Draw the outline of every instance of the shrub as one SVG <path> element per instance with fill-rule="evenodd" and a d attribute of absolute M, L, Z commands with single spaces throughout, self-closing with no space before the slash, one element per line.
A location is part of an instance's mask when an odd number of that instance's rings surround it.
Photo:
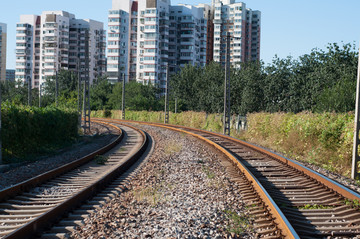
<path fill-rule="evenodd" d="M 51 107 L 42 108 L 34 107 L 18 106 L 6 102 L 2 106 L 2 129 L 1 134 L 5 160 L 8 158 L 12 158 L 23 157 L 29 154 L 33 154 L 48 150 L 60 144 L 75 139 L 78 135 L 78 130 L 77 126 L 78 120 L 77 112 L 74 110 Z"/>

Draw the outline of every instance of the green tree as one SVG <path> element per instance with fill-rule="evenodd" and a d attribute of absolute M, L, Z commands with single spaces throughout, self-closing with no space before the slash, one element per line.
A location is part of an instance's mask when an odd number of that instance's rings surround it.
<path fill-rule="evenodd" d="M 93 84 L 90 89 L 90 98 L 91 110 L 96 110 L 111 109 L 111 105 L 109 101 L 110 97 L 112 91 L 114 86 L 105 78 L 98 78 Z"/>
<path fill-rule="evenodd" d="M 131 82 L 126 83 L 125 94 L 125 105 L 126 109 L 133 110 L 139 110 L 137 111 L 146 110 L 155 110 L 153 111 L 161 110 L 161 104 L 157 97 L 158 93 L 158 89 L 151 85 L 143 85 L 143 84 L 131 81 Z M 113 109 L 121 109 L 122 99 L 122 83 L 116 83 L 113 88 L 112 92 L 109 96 L 109 106 Z"/>

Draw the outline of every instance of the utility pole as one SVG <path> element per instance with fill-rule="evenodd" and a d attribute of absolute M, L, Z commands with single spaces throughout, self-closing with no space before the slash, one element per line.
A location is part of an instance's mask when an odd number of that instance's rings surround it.
<path fill-rule="evenodd" d="M 226 38 L 226 55 L 225 70 L 225 74 L 224 93 L 224 128 L 223 133 L 227 135 L 230 135 L 230 86 L 230 32 L 228 32 Z"/>
<path fill-rule="evenodd" d="M 177 97 L 175 97 L 175 115 L 177 112 Z"/>
<path fill-rule="evenodd" d="M 78 128 L 82 127 L 81 126 L 81 93 L 80 95 L 81 89 L 81 72 L 80 55 L 78 55 L 78 63 L 77 61 L 78 67 L 78 75 L 77 90 L 78 106 L 77 104 L 78 120 Z"/>
<path fill-rule="evenodd" d="M 360 123 L 359 121 L 360 117 L 360 89 L 360 53 L 359 55 L 358 69 L 357 78 L 357 83 L 356 98 L 355 119 L 355 127 L 354 138 L 353 149 L 352 162 L 352 166 L 351 175 L 352 179 L 358 179 L 359 175 L 359 161 L 360 163 L 359 148 L 360 141 L 359 137 Z M 360 48 L 359 51 L 360 52 Z"/>
<path fill-rule="evenodd" d="M 89 34 L 88 30 L 86 30 L 85 35 L 85 71 L 84 90 L 83 108 L 84 116 L 84 123 L 83 125 L 84 133 L 90 133 L 90 87 L 89 68 Z"/>
<path fill-rule="evenodd" d="M 166 80 L 165 97 L 165 107 L 164 112 L 165 110 L 164 120 L 164 124 L 168 124 L 169 122 L 169 98 L 168 94 L 169 90 L 168 88 L 169 78 L 169 67 L 167 64 L 166 71 Z"/>
<path fill-rule="evenodd" d="M 39 108 L 41 108 L 41 105 L 42 101 L 41 103 L 42 93 L 42 84 L 39 84 Z"/>
<path fill-rule="evenodd" d="M 32 102 L 32 93 L 31 95 L 32 88 L 32 84 L 31 77 L 28 77 L 28 106 L 31 106 Z"/>
<path fill-rule="evenodd" d="M 1 135 L 2 129 L 2 120 L 1 116 L 2 117 L 1 113 L 2 105 L 2 100 L 1 87 L 1 83 L 0 86 L 0 166 L 3 162 L 2 157 L 2 139 Z"/>
<path fill-rule="evenodd" d="M 58 78 L 58 71 L 56 71 L 55 86 L 55 97 L 56 107 L 58 107 L 58 93 L 59 89 Z"/>
<path fill-rule="evenodd" d="M 123 74 L 122 90 L 122 120 L 125 120 L 125 82 L 126 84 L 125 80 L 126 76 L 127 75 Z"/>

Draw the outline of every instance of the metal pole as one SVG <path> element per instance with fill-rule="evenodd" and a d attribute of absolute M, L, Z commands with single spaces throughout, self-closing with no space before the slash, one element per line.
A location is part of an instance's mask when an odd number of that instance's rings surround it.
<path fill-rule="evenodd" d="M 120 42 L 121 43 L 119 40 L 118 47 L 119 45 L 118 58 L 118 83 L 120 83 L 121 78 L 121 74 L 120 59 L 120 44 L 121 46 Z M 122 94 L 122 107 L 123 105 L 124 100 L 123 99 L 124 90 L 124 86 L 123 84 Z M 124 113 L 123 115 L 124 109 L 123 106 L 122 108 L 121 110 L 122 116 L 121 116 L 123 120 L 124 117 Z"/>
<path fill-rule="evenodd" d="M 56 71 L 55 86 L 55 97 L 56 107 L 58 107 L 58 89 L 59 91 L 58 86 L 59 88 L 58 79 L 58 72 Z"/>
<path fill-rule="evenodd" d="M 78 56 L 78 81 L 77 90 L 78 104 L 77 108 L 78 116 L 78 126 L 80 129 L 81 125 L 81 93 L 80 95 L 81 87 L 81 76 L 80 63 L 80 59 L 79 57 L 81 56 Z"/>
<path fill-rule="evenodd" d="M 3 162 L 2 151 L 2 139 L 1 135 L 2 129 L 2 120 L 1 118 L 2 114 L 1 116 L 2 103 L 2 99 L 1 86 L 1 82 L 0 85 L 0 166 Z"/>
<path fill-rule="evenodd" d="M 357 82 L 356 99 L 355 120 L 355 127 L 354 138 L 353 149 L 352 162 L 352 166 L 351 175 L 352 179 L 358 179 L 359 175 L 359 161 L 360 163 L 359 148 L 360 140 L 359 138 L 360 122 L 359 123 L 360 110 L 359 100 L 360 96 L 360 55 L 359 53 L 358 64 Z M 359 48 L 359 52 L 360 54 L 360 50 Z"/>
<path fill-rule="evenodd" d="M 123 78 L 122 91 L 122 120 L 125 120 L 125 74 L 123 74 Z"/>
<path fill-rule="evenodd" d="M 168 124 L 169 122 L 169 111 L 168 106 L 169 102 L 168 91 L 169 73 L 169 67 L 167 64 L 166 71 L 166 80 L 165 97 L 165 107 L 164 112 L 165 110 L 164 120 L 164 124 Z"/>
<path fill-rule="evenodd" d="M 42 93 L 41 89 L 42 91 L 42 84 L 39 84 L 39 108 L 41 108 L 41 103 Z"/>
<path fill-rule="evenodd" d="M 85 57 L 85 71 L 84 90 L 84 122 L 83 126 L 85 134 L 86 133 L 90 133 L 91 126 L 90 115 L 91 114 L 90 109 L 90 79 L 89 70 L 90 72 L 89 63 L 89 56 L 90 58 L 89 51 L 89 34 L 88 30 L 86 30 L 85 35 L 85 50 L 86 48 Z"/>
<path fill-rule="evenodd" d="M 175 115 L 177 112 L 177 97 L 175 97 Z"/>
<path fill-rule="evenodd" d="M 226 41 L 226 55 L 225 70 L 225 74 L 224 93 L 224 128 L 223 133 L 227 135 L 230 135 L 230 34 L 228 31 Z"/>
<path fill-rule="evenodd" d="M 31 83 L 31 77 L 28 77 L 28 105 L 31 106 L 32 102 L 32 97 L 31 92 L 32 88 Z"/>

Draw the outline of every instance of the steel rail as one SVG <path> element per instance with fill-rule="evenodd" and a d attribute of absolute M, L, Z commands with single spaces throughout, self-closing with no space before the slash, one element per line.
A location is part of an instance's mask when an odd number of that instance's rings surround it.
<path fill-rule="evenodd" d="M 92 160 L 96 156 L 104 153 L 110 150 L 116 145 L 121 142 L 124 136 L 122 131 L 119 127 L 113 126 L 107 123 L 103 122 L 104 124 L 112 127 L 119 131 L 119 135 L 116 140 L 109 144 L 77 160 L 64 165 L 60 167 L 44 173 L 37 176 L 15 185 L 4 189 L 0 191 L 0 202 L 5 200 L 29 189 L 37 186 L 44 182 L 63 174 L 80 166 Z"/>
<path fill-rule="evenodd" d="M 253 185 L 256 191 L 262 200 L 268 208 L 270 212 L 273 216 L 275 222 L 285 238 L 294 239 L 298 239 L 300 238 L 291 224 L 277 205 L 265 189 L 252 173 L 248 170 L 246 166 L 241 162 L 230 152 L 218 144 L 200 135 L 187 131 L 188 130 L 210 133 L 207 131 L 199 130 L 188 127 L 183 127 L 183 126 L 153 123 L 133 121 L 123 121 L 125 120 L 118 121 L 114 120 L 110 120 L 110 122 L 118 122 L 137 123 L 155 126 L 164 128 L 188 134 L 193 136 L 207 143 L 215 148 L 221 152 L 234 163 Z M 217 136 L 224 137 L 224 135 L 216 134 Z"/>
<path fill-rule="evenodd" d="M 263 201 L 267 201 L 266 196 L 270 197 L 273 203 L 278 205 L 268 207 L 273 214 L 273 218 L 280 218 L 284 215 L 288 217 L 287 221 L 293 225 L 291 230 L 284 229 L 284 224 L 278 224 L 284 235 L 291 234 L 294 228 L 298 234 L 307 238 L 314 236 L 318 237 L 332 235 L 348 236 L 353 235 L 358 235 L 359 231 L 359 215 L 353 207 L 345 205 L 346 199 L 355 202 L 360 200 L 360 195 L 356 192 L 325 176 L 320 174 L 297 162 L 264 148 L 229 136 L 183 126 L 144 122 L 128 121 L 126 122 L 144 124 L 171 129 L 179 129 L 192 132 L 190 134 L 198 138 L 203 137 L 208 138 L 216 148 L 223 147 L 236 159 L 229 157 L 245 175 L 252 177 L 255 176 L 260 178 L 251 180 L 259 195 L 262 195 Z M 247 161 L 242 154 L 242 147 L 266 157 L 266 159 L 261 156 L 253 156 Z M 273 160 L 274 163 L 266 164 L 265 169 L 259 166 L 260 172 L 256 168 L 256 164 L 253 160 Z M 290 207 L 305 207 L 305 209 L 299 209 L 295 212 Z M 313 205 L 314 209 L 306 210 L 306 205 Z M 282 216 L 275 213 L 278 209 L 282 210 Z M 286 180 L 286 176 L 281 176 L 280 174 L 289 175 L 294 175 Z M 258 179 L 264 186 L 256 186 Z M 264 195 L 260 190 L 270 190 Z M 321 205 L 325 205 L 325 209 L 321 210 Z M 313 210 L 317 208 L 318 202 L 320 206 L 318 210 Z M 296 185 L 296 181 L 304 183 Z M 291 177 L 296 177 L 297 179 L 293 181 Z M 326 210 L 327 205 L 332 209 Z M 277 183 L 279 186 L 274 192 Z M 265 175 L 270 175 L 267 180 Z M 304 190 L 303 194 L 298 192 Z M 278 171 L 273 171 L 278 167 Z M 233 145 L 228 147 L 229 143 Z M 282 170 L 280 164 L 284 167 Z M 245 171 L 243 168 L 249 168 Z"/>
<path fill-rule="evenodd" d="M 270 150 L 254 144 L 249 143 L 244 141 L 230 136 L 212 132 L 193 128 L 185 126 L 166 124 L 166 125 L 159 123 L 153 123 L 137 121 L 121 121 L 124 122 L 128 122 L 146 124 L 160 126 L 165 126 L 177 128 L 181 128 L 199 132 L 202 132 L 216 136 L 225 138 L 229 140 L 243 145 L 252 149 L 256 151 L 267 155 L 272 158 L 280 161 L 288 165 L 293 168 L 298 170 L 318 181 L 322 184 L 330 189 L 335 192 L 350 200 L 355 200 L 360 201 L 360 194 L 340 184 L 329 178 L 328 178 L 321 174 L 316 172 L 313 170 L 293 160 L 274 152 Z"/>
<path fill-rule="evenodd" d="M 129 126 L 140 133 L 143 140 L 140 148 L 126 161 L 122 163 L 115 169 L 105 174 L 98 180 L 58 205 L 26 224 L 7 235 L 3 238 L 9 239 L 26 238 L 30 238 L 37 234 L 40 231 L 54 223 L 62 216 L 79 205 L 102 189 L 108 184 L 133 165 L 136 161 L 145 151 L 149 143 L 147 134 L 133 127 Z M 81 159 L 74 162 L 74 166 L 67 164 L 60 169 L 54 170 L 24 182 L 24 187 L 20 184 L 16 185 L 14 190 L 12 192 L 11 188 L 4 190 L 3 194 L 5 198 L 17 195 L 23 189 L 28 189 L 32 186 L 36 186 L 41 184 L 41 181 L 45 182 L 50 179 L 55 177 L 54 174 L 58 176 L 66 172 L 66 170 L 70 171 L 78 166 L 90 161 L 94 157 L 99 154 L 108 151 L 116 145 L 123 139 L 124 135 L 119 127 L 101 121 L 103 123 L 120 130 L 121 134 L 115 141 L 91 154 Z M 95 121 L 100 122 L 100 119 Z"/>

